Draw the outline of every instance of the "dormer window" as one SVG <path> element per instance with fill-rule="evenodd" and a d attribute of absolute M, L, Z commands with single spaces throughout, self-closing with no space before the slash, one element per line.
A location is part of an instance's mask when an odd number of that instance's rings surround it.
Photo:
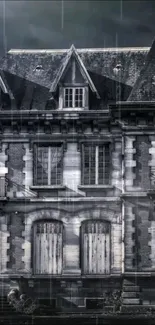
<path fill-rule="evenodd" d="M 84 100 L 85 92 L 85 88 L 79 87 L 66 87 L 68 88 L 64 88 L 64 108 L 83 108 L 84 106 Z"/>
<path fill-rule="evenodd" d="M 77 110 L 83 110 L 81 109 L 88 110 L 89 108 L 89 97 L 90 91 L 95 95 L 97 99 L 100 99 L 100 96 L 86 68 L 74 46 L 71 47 L 62 63 L 54 80 L 49 91 L 54 94 L 59 94 L 59 99 L 58 109 Z M 59 93 L 58 92 L 59 89 Z"/>

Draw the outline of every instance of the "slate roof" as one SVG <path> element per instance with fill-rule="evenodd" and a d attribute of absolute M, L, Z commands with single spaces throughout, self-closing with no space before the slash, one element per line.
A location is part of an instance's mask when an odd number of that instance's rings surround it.
<path fill-rule="evenodd" d="M 141 71 L 139 76 L 136 81 L 134 86 L 128 98 L 128 101 L 151 101 L 155 101 L 155 41 L 154 41 L 147 55 L 145 62 L 145 64 Z"/>
<path fill-rule="evenodd" d="M 138 77 L 141 70 L 145 61 L 146 56 L 149 50 L 148 46 L 147 48 L 115 48 L 107 49 L 76 49 L 85 66 L 87 70 L 103 75 L 114 80 L 118 80 L 118 79 L 113 70 L 119 62 L 122 67 L 122 71 L 121 82 L 126 84 L 130 86 L 133 86 Z M 60 66 L 68 51 L 69 50 L 10 50 L 5 57 L 0 60 L 0 68 L 5 71 L 9 72 L 18 76 L 39 84 L 48 88 L 50 88 L 52 83 L 56 76 L 58 70 Z M 40 70 L 36 68 L 40 66 Z"/>
<path fill-rule="evenodd" d="M 12 91 L 12 93 L 15 99 L 17 109 L 44 109 L 46 105 L 48 100 L 50 99 L 51 95 L 48 88 L 39 85 L 35 83 L 10 73 L 4 71 L 5 79 L 6 80 L 9 87 Z"/>
<path fill-rule="evenodd" d="M 3 73 L 7 83 L 16 101 L 17 108 L 28 109 L 44 109 L 51 95 L 49 91 L 56 77 L 61 66 L 65 60 L 69 50 L 22 50 L 10 50 L 0 61 L 0 67 Z M 143 68 L 149 50 L 148 46 L 147 48 L 118 48 L 86 49 L 78 49 L 76 50 L 79 56 L 86 68 L 95 86 L 102 98 L 104 97 L 104 102 L 118 100 L 116 90 L 119 82 L 121 89 L 121 99 L 119 96 L 119 100 L 127 100 L 132 88 L 140 74 L 141 69 Z M 121 70 L 116 70 L 118 66 Z"/>
<path fill-rule="evenodd" d="M 119 101 L 126 101 L 129 96 L 130 92 L 131 94 L 132 87 L 125 84 L 112 79 L 105 76 L 103 76 L 93 72 L 89 72 L 90 76 L 95 86 L 98 91 L 99 95 L 102 100 L 102 104 L 103 103 L 105 107 L 106 102 L 107 103 Z"/>
<path fill-rule="evenodd" d="M 12 92 L 10 86 L 9 86 L 5 77 L 5 73 L 0 69 L 0 86 L 2 90 L 5 94 L 9 94 L 10 98 L 13 99 L 14 99 L 14 97 Z"/>

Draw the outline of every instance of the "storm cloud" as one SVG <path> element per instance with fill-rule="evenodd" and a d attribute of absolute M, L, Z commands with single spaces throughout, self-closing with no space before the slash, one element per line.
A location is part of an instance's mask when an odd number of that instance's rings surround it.
<path fill-rule="evenodd" d="M 155 20 L 155 1 L 115 1 L 93 0 L 87 1 L 83 0 L 73 1 L 75 0 L 39 1 L 18 1 L 8 1 L 0 0 L 0 54 L 11 48 L 68 48 L 73 44 L 78 48 L 129 46 L 150 46 L 155 36 L 154 22 Z"/>

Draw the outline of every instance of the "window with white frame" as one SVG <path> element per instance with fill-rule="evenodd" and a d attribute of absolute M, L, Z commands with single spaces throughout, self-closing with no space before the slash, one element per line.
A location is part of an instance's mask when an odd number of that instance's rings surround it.
<path fill-rule="evenodd" d="M 64 88 L 64 107 L 67 108 L 80 108 L 84 107 L 84 88 L 76 87 L 75 88 L 71 87 L 66 87 L 68 88 Z"/>
<path fill-rule="evenodd" d="M 42 145 L 39 146 L 37 145 L 34 146 L 34 185 L 41 186 L 43 186 L 62 185 L 62 174 L 63 146 L 60 144 L 55 144 L 50 146 Z"/>
<path fill-rule="evenodd" d="M 109 184 L 110 164 L 110 156 L 109 143 L 101 144 L 92 144 L 87 143 L 89 144 L 83 144 L 82 147 L 82 184 L 85 185 L 107 185 Z"/>

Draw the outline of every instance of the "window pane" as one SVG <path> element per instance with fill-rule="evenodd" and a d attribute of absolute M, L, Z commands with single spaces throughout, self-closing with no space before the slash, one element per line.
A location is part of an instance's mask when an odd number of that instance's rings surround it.
<path fill-rule="evenodd" d="M 62 174 L 62 166 L 63 150 L 62 146 L 54 146 L 52 147 L 51 148 L 51 185 L 59 185 L 61 184 Z"/>
<path fill-rule="evenodd" d="M 48 185 L 48 147 L 36 147 L 34 160 L 35 168 L 35 185 Z"/>
<path fill-rule="evenodd" d="M 109 146 L 107 143 L 106 145 L 102 146 L 104 145 L 99 146 L 99 167 L 98 171 L 99 175 L 99 184 L 109 184 L 109 180 L 110 164 L 110 159 Z"/>
<path fill-rule="evenodd" d="M 76 88 L 75 91 L 75 107 L 81 107 L 79 108 L 83 107 L 83 88 Z"/>
<path fill-rule="evenodd" d="M 65 94 L 64 103 L 64 107 L 68 108 L 71 107 L 72 107 L 73 95 L 73 89 L 71 88 L 65 88 Z"/>
<path fill-rule="evenodd" d="M 60 145 L 56 146 L 44 146 L 46 147 L 40 146 L 36 146 L 36 150 L 34 152 L 34 184 L 37 185 L 59 185 L 61 184 L 62 176 L 62 164 L 63 152 L 62 147 L 63 146 Z"/>
<path fill-rule="evenodd" d="M 84 162 L 83 169 L 83 181 L 85 185 L 91 185 L 95 184 L 95 146 L 91 145 L 84 145 L 83 156 L 84 154 L 83 161 Z"/>
<path fill-rule="evenodd" d="M 104 185 L 109 184 L 110 163 L 110 159 L 109 146 L 108 144 L 96 146 L 97 145 L 90 145 L 85 144 L 83 147 L 83 164 L 82 168 L 83 178 L 83 184 L 88 185 L 95 185 L 97 180 L 99 185 Z M 96 157 L 96 153 L 98 153 L 98 157 Z M 98 146 L 98 151 L 97 149 Z"/>

